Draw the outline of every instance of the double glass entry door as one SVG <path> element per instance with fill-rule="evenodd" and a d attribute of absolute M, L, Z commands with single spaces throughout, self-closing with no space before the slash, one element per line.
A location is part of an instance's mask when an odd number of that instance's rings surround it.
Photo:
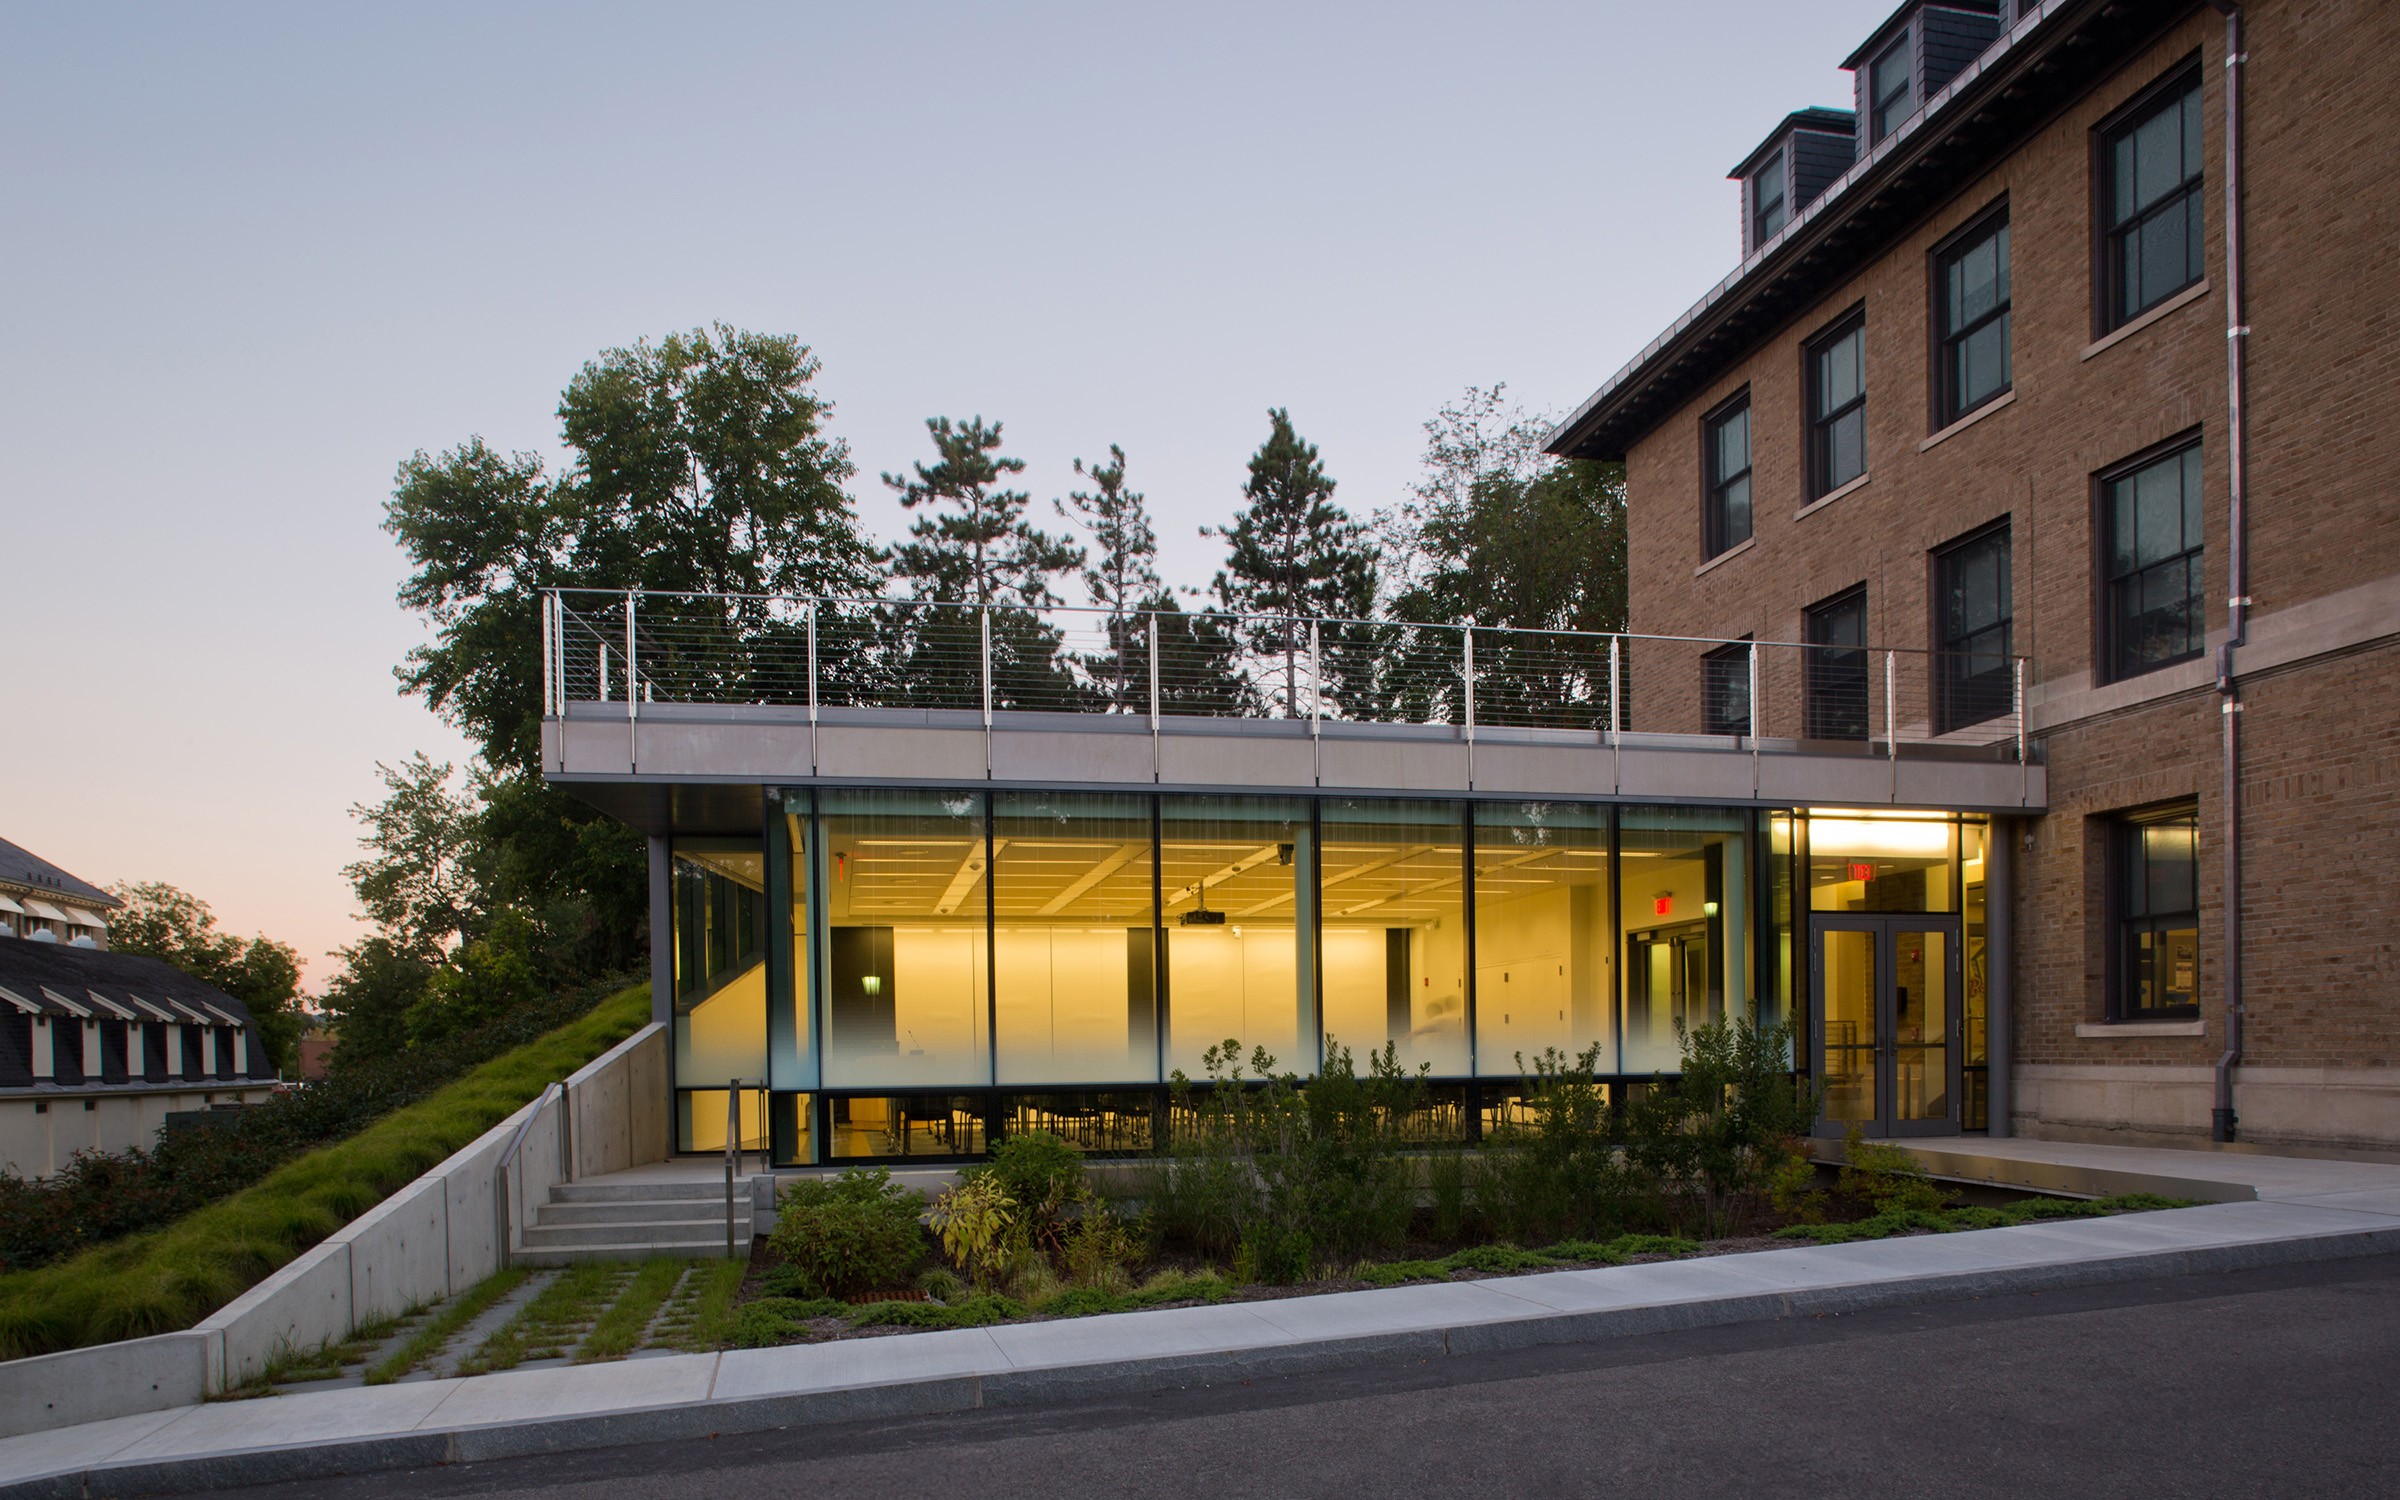
<path fill-rule="evenodd" d="M 1958 1129 L 1960 1000 L 1960 943 L 1955 917 L 1843 915 L 1813 919 L 1816 1074 L 1824 1089 L 1820 1132 L 1840 1136 L 1856 1123 L 1870 1136 L 1952 1133 Z"/>

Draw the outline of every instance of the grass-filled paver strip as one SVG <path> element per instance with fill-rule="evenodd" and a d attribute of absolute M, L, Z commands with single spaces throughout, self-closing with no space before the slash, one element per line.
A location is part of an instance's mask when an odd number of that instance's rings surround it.
<path fill-rule="evenodd" d="M 439 1355 L 449 1342 L 472 1322 L 523 1284 L 533 1272 L 523 1267 L 509 1267 L 479 1283 L 422 1321 L 404 1342 L 367 1370 L 363 1379 L 368 1386 L 389 1383 L 411 1373 Z"/>
<path fill-rule="evenodd" d="M 596 1262 L 574 1265 L 563 1272 L 456 1367 L 459 1375 L 473 1375 L 512 1369 L 527 1361 L 565 1358 L 574 1352 L 605 1310 L 623 1290 L 633 1271 L 624 1263 Z"/>
<path fill-rule="evenodd" d="M 689 1263 L 678 1260 L 656 1259 L 639 1263 L 619 1293 L 596 1320 L 574 1355 L 578 1363 L 622 1359 L 641 1346 L 669 1297 L 681 1280 Z"/>
<path fill-rule="evenodd" d="M 749 1266 L 741 1260 L 709 1260 L 690 1265 L 648 1334 L 648 1347 L 683 1352 L 703 1352 L 725 1348 L 734 1342 L 738 1297 Z"/>

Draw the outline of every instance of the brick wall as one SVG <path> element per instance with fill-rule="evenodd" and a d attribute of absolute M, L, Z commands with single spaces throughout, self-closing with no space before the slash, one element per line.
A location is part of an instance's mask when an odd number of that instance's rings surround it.
<path fill-rule="evenodd" d="M 2160 441 L 2194 429 L 2202 435 L 2211 638 L 2222 633 L 2228 550 L 2223 237 L 2223 29 L 2215 12 L 2196 7 L 2125 65 L 1638 441 L 1627 454 L 1633 631 L 1795 641 L 1804 606 L 1864 582 L 1875 644 L 1929 645 L 1930 550 L 2003 516 L 2012 523 L 2016 645 L 2054 699 L 2090 685 L 2094 658 L 2093 473 Z M 2389 143 L 2399 138 L 2400 6 L 2357 0 L 2253 0 L 2247 14 L 2250 592 L 2260 615 L 2400 576 L 2400 396 L 2400 195 L 2392 192 Z M 2222 1049 L 2223 819 L 2218 700 L 2194 678 L 2194 688 L 2059 725 L 2043 736 L 2053 804 L 2020 860 L 2017 1056 L 2022 1065 L 2206 1066 Z M 2386 643 L 2281 669 L 2245 685 L 2243 805 L 2251 1062 L 2261 1067 L 2400 1066 L 2400 691 L 2400 648 Z M 2136 332 L 2095 348 L 2092 308 L 2092 127 L 2196 53 L 2204 92 L 2208 290 Z M 2076 1027 L 2103 1017 L 2103 826 L 2120 810 L 2188 797 L 2202 817 L 2204 1036 L 2079 1038 Z M 2014 392 L 2006 404 L 1934 440 L 1928 397 L 1930 249 L 2005 195 L 2011 219 Z M 1839 499 L 1804 510 L 1802 346 L 1811 336 L 1862 302 L 1867 314 L 1868 481 Z M 1700 417 L 1746 385 L 1752 401 L 1754 543 L 1702 568 Z M 1797 674 L 1767 691 L 1766 733 L 1798 731 Z M 1654 683 L 1652 702 L 1698 685 Z"/>

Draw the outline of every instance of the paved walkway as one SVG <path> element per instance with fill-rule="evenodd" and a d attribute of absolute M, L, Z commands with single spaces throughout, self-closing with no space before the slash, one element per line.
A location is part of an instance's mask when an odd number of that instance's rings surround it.
<path fill-rule="evenodd" d="M 2007 1181 L 2012 1173 L 2076 1173 L 2106 1192 L 2128 1179 L 2209 1185 L 2222 1201 L 2178 1211 L 1663 1263 L 754 1350 L 662 1358 L 201 1405 L 0 1440 L 0 1495 L 107 1495 L 245 1484 L 911 1413 L 1070 1401 L 1086 1396 L 1714 1325 L 2161 1275 L 2400 1251 L 2400 1166 L 2031 1142 L 1940 1142 L 1940 1171 Z"/>

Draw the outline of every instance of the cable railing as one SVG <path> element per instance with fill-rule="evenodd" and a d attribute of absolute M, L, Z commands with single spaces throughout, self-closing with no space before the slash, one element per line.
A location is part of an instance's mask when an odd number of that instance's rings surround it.
<path fill-rule="evenodd" d="M 2028 658 L 1995 653 L 1183 611 L 1114 611 L 1091 607 L 552 589 L 543 597 L 543 691 L 547 717 L 617 703 L 631 722 L 650 704 L 761 705 L 801 709 L 952 710 L 982 715 L 1031 711 L 1176 719 L 1263 719 L 1295 722 L 1449 725 L 1471 740 L 1484 730 L 1578 731 L 1615 743 L 1635 736 L 1706 736 L 1756 750 L 1760 741 L 1853 742 L 1894 756 L 1906 745 L 1965 746 L 2024 761 Z"/>

